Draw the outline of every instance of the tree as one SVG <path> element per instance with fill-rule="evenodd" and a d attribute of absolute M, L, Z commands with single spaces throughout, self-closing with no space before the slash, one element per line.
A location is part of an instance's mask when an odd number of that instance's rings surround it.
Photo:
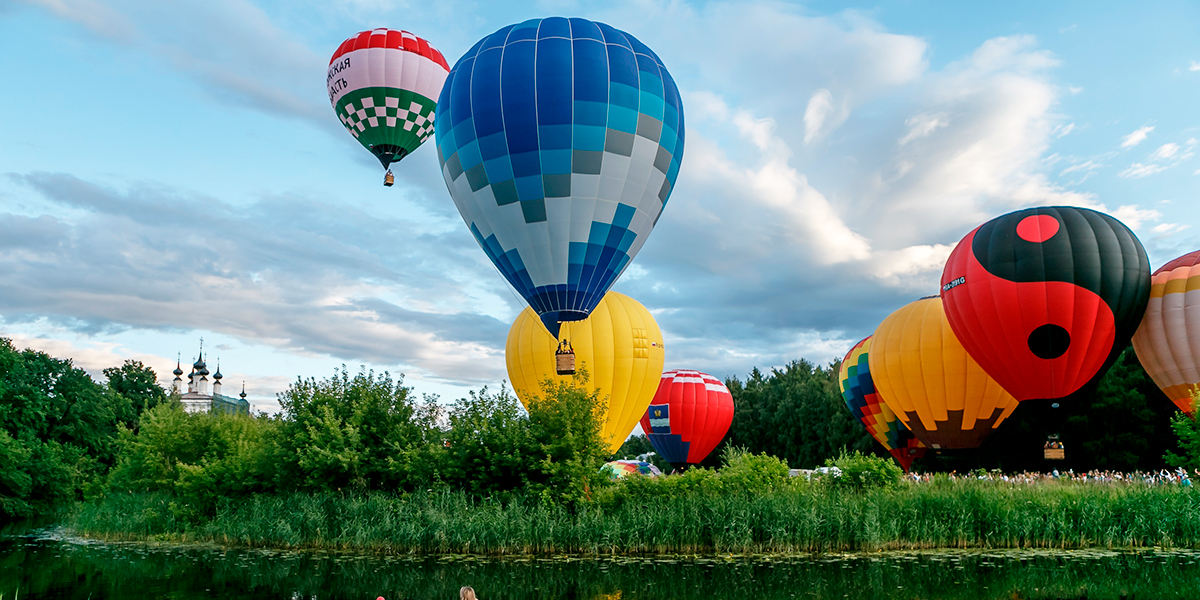
<path fill-rule="evenodd" d="M 133 360 L 126 360 L 122 366 L 106 368 L 102 371 L 108 380 L 108 388 L 129 400 L 133 409 L 135 418 L 133 422 L 127 424 L 137 430 L 137 419 L 146 411 L 167 401 L 167 393 L 157 384 L 158 378 L 154 371 L 139 361 Z"/>
<path fill-rule="evenodd" d="M 791 362 L 783 370 L 773 369 L 768 376 L 755 368 L 744 383 L 734 377 L 725 383 L 733 396 L 735 407 L 733 422 L 724 444 L 744 447 L 753 453 L 765 452 L 782 458 L 795 467 L 814 467 L 839 454 L 843 448 L 868 452 L 883 452 L 847 409 L 838 389 L 837 379 L 840 363 L 819 367 L 805 360 Z"/>
<path fill-rule="evenodd" d="M 17 351 L 8 339 L 0 339 L 0 439 L 0 518 L 29 516 L 50 510 L 57 504 L 97 493 L 103 476 L 115 461 L 118 424 L 133 419 L 133 409 L 128 399 L 96 383 L 81 369 L 75 368 L 69 360 L 56 359 L 44 353 L 30 350 Z"/>
<path fill-rule="evenodd" d="M 1177 438 L 1180 454 L 1168 451 L 1164 458 L 1171 467 L 1181 467 L 1191 470 L 1200 469 L 1200 423 L 1197 419 L 1196 408 L 1200 403 L 1200 388 L 1194 387 L 1191 392 L 1192 400 L 1192 414 L 1179 411 L 1171 418 L 1171 426 Z"/>
<path fill-rule="evenodd" d="M 394 466 L 396 458 L 405 450 L 427 442 L 429 433 L 421 428 L 410 388 L 403 386 L 403 375 L 394 381 L 389 374 L 363 370 L 351 377 L 345 365 L 329 379 L 300 379 L 279 396 L 284 421 L 281 433 L 281 443 L 288 460 L 281 468 L 281 487 L 301 487 L 309 489 L 391 489 L 403 485 Z"/>

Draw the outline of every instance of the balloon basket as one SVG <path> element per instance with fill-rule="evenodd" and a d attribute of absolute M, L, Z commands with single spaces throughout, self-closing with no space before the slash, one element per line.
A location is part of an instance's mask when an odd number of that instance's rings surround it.
<path fill-rule="evenodd" d="M 390 187 L 394 185 L 394 176 L 390 170 L 385 173 L 384 184 L 385 187 Z"/>
<path fill-rule="evenodd" d="M 556 373 L 561 376 L 574 375 L 576 371 L 575 360 L 575 355 L 568 341 L 565 340 L 560 343 L 556 353 Z"/>

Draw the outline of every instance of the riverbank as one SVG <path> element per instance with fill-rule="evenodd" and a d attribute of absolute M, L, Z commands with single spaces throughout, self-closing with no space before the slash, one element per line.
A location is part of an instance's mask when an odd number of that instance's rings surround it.
<path fill-rule="evenodd" d="M 1200 492 L 1186 487 L 1053 482 L 1028 486 L 968 480 L 902 484 L 895 488 L 855 491 L 816 485 L 785 486 L 760 493 L 686 494 L 658 498 L 607 494 L 592 503 L 571 508 L 545 505 L 532 499 L 484 500 L 460 492 L 339 494 L 329 493 L 263 495 L 219 502 L 214 515 L 205 517 L 166 494 L 115 494 L 77 508 L 64 522 L 76 534 L 103 539 L 209 542 L 232 546 L 292 549 L 342 549 L 394 554 L 573 555 L 734 554 L 782 554 L 952 548 L 1121 548 L 1154 547 L 1200 548 Z"/>

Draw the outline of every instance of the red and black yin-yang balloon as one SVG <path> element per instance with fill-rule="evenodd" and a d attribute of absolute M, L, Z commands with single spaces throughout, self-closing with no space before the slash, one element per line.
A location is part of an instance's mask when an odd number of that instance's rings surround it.
<path fill-rule="evenodd" d="M 950 326 L 970 354 L 998 383 L 1019 400 L 1062 398 L 1076 391 L 1111 365 L 1137 328 L 1145 311 L 1150 293 L 1150 267 L 1144 247 L 1130 229 L 1115 218 L 1093 210 L 1071 207 L 1044 207 L 1016 211 L 987 222 L 965 236 L 950 255 L 942 277 L 942 298 Z"/>

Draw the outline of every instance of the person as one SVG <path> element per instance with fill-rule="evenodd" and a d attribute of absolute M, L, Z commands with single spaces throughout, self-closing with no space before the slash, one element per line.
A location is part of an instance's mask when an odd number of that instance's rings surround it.
<path fill-rule="evenodd" d="M 463 586 L 460 590 L 460 600 L 477 600 L 475 592 L 471 586 Z"/>

